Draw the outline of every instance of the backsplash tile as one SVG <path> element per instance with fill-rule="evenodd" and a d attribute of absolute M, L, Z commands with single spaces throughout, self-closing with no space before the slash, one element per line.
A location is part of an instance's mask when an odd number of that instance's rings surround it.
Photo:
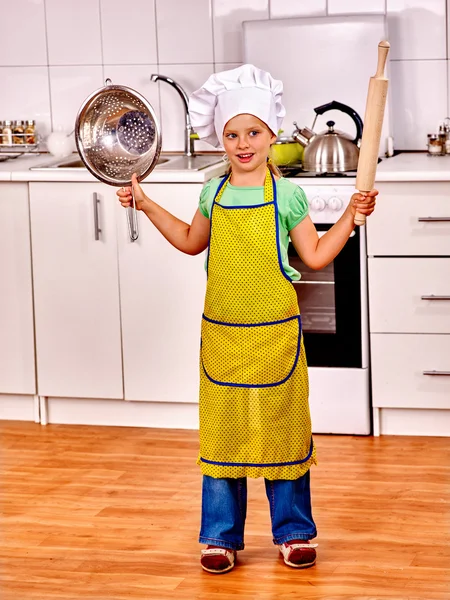
<path fill-rule="evenodd" d="M 234 69 L 242 65 L 244 63 L 216 63 L 215 65 L 214 72 L 217 73 L 228 70 Z"/>
<path fill-rule="evenodd" d="M 93 92 L 97 89 L 103 86 L 103 67 L 99 66 L 55 66 L 50 68 L 50 81 L 52 112 L 52 126 L 53 130 L 61 127 L 69 133 L 74 129 L 76 116 L 84 100 Z"/>
<path fill-rule="evenodd" d="M 51 121 L 49 88 L 48 67 L 31 66 L 29 67 L 0 67 L 0 81 L 7 82 L 2 88 L 0 96 L 0 120 L 34 119 L 39 134 L 44 137 L 51 131 Z"/>
<path fill-rule="evenodd" d="M 250 20 L 269 19 L 269 0 L 246 0 L 245 4 L 240 0 L 212 0 L 213 4 L 214 59 L 216 63 L 237 62 L 242 62 L 243 58 L 243 37 L 242 22 Z"/>
<path fill-rule="evenodd" d="M 327 9 L 328 15 L 347 14 L 360 14 L 385 13 L 386 9 L 386 0 L 328 0 L 328 5 Z"/>
<path fill-rule="evenodd" d="M 301 17 L 327 15 L 327 0 L 270 0 L 270 18 Z"/>
<path fill-rule="evenodd" d="M 102 65 L 102 59 L 100 25 L 100 11 L 99 0 L 46 0 L 47 33 L 49 60 L 49 65 Z M 118 42 L 121 37 L 117 31 Z"/>
<path fill-rule="evenodd" d="M 211 0 L 189 0 L 189 2 L 180 2 L 180 0 L 156 0 L 157 29 L 158 45 L 158 58 L 159 64 L 177 64 L 214 62 L 213 53 L 212 26 Z"/>
<path fill-rule="evenodd" d="M 202 84 L 211 73 L 237 67 L 243 63 L 242 22 L 308 16 L 387 12 L 391 58 L 389 102 L 397 149 L 425 150 L 427 136 L 450 111 L 450 99 L 447 82 L 450 71 L 450 25 L 450 0 L 302 0 L 192 0 L 188 3 L 177 0 L 134 0 L 131 28 L 121 0 L 2 0 L 2 23 L 7 23 L 0 36 L 0 62 L 2 89 L 0 96 L 0 118 L 34 118 L 45 136 L 56 125 L 72 129 L 77 111 L 87 95 L 103 85 L 106 76 L 140 91 L 154 106 L 163 127 L 163 148 L 169 150 L 182 150 L 184 146 L 184 120 L 182 104 L 177 92 L 166 84 L 155 84 L 149 81 L 150 74 L 155 71 L 172 76 L 184 86 L 188 94 Z M 300 40 L 288 60 L 300 65 L 309 57 Z M 21 38 L 18 43 L 16 30 L 8 25 L 21 21 Z M 293 87 L 290 78 L 285 76 L 286 94 Z M 195 142 L 197 148 L 212 149 L 207 144 Z M 337 86 L 335 96 L 340 98 L 344 92 Z"/>
<path fill-rule="evenodd" d="M 100 0 L 101 30 L 104 64 L 116 65 L 121 64 L 146 64 L 157 63 L 156 25 L 155 0 L 133 0 L 132 23 L 124 18 L 124 9 L 123 0 Z"/>
<path fill-rule="evenodd" d="M 446 0 L 387 0 L 387 13 L 389 37 L 391 44 L 391 60 L 406 60 L 443 59 L 447 58 L 446 23 Z"/>
<path fill-rule="evenodd" d="M 15 0 L 0 3 L 2 23 L 0 37 L 0 66 L 20 66 L 47 65 L 47 57 L 44 0 L 35 0 L 31 2 L 27 0 Z"/>
<path fill-rule="evenodd" d="M 392 121 L 394 129 L 394 148 L 404 150 L 426 150 L 427 140 L 427 134 L 436 132 L 439 124 L 447 115 L 447 61 L 427 61 L 391 61 L 390 68 L 390 92 L 396 100 L 392 104 Z"/>

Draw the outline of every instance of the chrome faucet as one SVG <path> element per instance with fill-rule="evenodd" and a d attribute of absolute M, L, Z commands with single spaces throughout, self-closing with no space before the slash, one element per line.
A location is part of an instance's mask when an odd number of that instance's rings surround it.
<path fill-rule="evenodd" d="M 182 87 L 179 84 L 169 77 L 159 74 L 152 74 L 150 78 L 151 81 L 156 82 L 159 80 L 164 81 L 174 87 L 177 91 L 182 99 L 185 112 L 185 143 L 184 154 L 187 156 L 194 156 L 194 139 L 190 136 L 193 134 L 193 130 L 190 119 L 188 108 L 188 98 L 186 93 Z"/>

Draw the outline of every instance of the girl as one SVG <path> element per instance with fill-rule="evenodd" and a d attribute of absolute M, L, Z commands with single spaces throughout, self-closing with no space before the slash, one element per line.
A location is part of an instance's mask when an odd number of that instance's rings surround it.
<path fill-rule="evenodd" d="M 283 84 L 251 64 L 213 75 L 191 96 L 189 106 L 192 124 L 199 136 L 217 147 L 223 145 L 230 165 L 229 175 L 209 181 L 202 190 L 199 207 L 190 225 L 177 219 L 144 194 L 134 174 L 133 187 L 137 209 L 142 210 L 167 240 L 182 252 L 194 255 L 208 249 L 206 266 L 208 278 L 202 326 L 200 361 L 200 450 L 198 461 L 203 475 L 202 520 L 199 542 L 208 545 L 201 553 L 201 567 L 211 573 L 223 573 L 233 569 L 236 551 L 244 548 L 247 477 L 264 477 L 271 516 L 273 539 L 288 566 L 299 568 L 312 566 L 316 559 L 315 545 L 309 543 L 317 534 L 311 510 L 310 468 L 316 461 L 308 403 L 308 378 L 300 314 L 293 284 L 301 275 L 288 264 L 287 251 L 289 236 L 304 264 L 314 269 L 321 269 L 333 260 L 343 247 L 353 229 L 356 210 L 366 215 L 373 213 L 377 191 L 373 190 L 366 196 L 355 193 L 341 219 L 320 240 L 308 213 L 308 203 L 300 187 L 283 178 L 267 158 L 285 113 L 281 100 Z M 131 206 L 131 188 L 117 191 L 121 203 L 125 208 Z"/>

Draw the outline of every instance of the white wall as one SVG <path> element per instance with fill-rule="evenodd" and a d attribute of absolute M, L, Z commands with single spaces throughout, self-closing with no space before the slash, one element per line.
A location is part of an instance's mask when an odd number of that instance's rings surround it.
<path fill-rule="evenodd" d="M 426 134 L 436 130 L 440 122 L 450 113 L 448 92 L 450 45 L 447 27 L 448 0 L 132 0 L 127 3 L 122 0 L 0 0 L 2 27 L 0 38 L 0 120 L 35 118 L 44 136 L 59 125 L 70 131 L 73 127 L 77 110 L 86 96 L 103 85 L 106 78 L 137 89 L 153 104 L 161 119 L 164 150 L 183 149 L 183 109 L 177 93 L 165 83 L 150 83 L 150 75 L 157 71 L 178 81 L 189 94 L 204 82 L 211 72 L 233 67 L 242 63 L 241 22 L 248 20 L 302 16 L 387 12 L 391 53 L 391 96 L 395 146 L 399 149 L 422 150 L 426 148 Z M 307 59 L 307 48 L 302 48 L 300 39 L 298 48 L 294 49 L 299 61 Z"/>

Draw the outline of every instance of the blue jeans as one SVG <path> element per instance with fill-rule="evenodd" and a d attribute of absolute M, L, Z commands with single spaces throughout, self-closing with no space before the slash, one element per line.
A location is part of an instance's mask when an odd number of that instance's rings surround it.
<path fill-rule="evenodd" d="M 241 551 L 244 547 L 244 530 L 247 506 L 247 478 L 232 479 L 228 478 L 218 479 L 203 475 L 202 502 L 202 516 L 199 543 L 218 546 Z M 317 536 L 316 528 L 312 515 L 310 489 L 310 471 L 296 480 L 265 480 L 266 493 L 269 500 L 273 539 L 274 544 L 279 545 L 294 539 L 309 540 Z"/>

